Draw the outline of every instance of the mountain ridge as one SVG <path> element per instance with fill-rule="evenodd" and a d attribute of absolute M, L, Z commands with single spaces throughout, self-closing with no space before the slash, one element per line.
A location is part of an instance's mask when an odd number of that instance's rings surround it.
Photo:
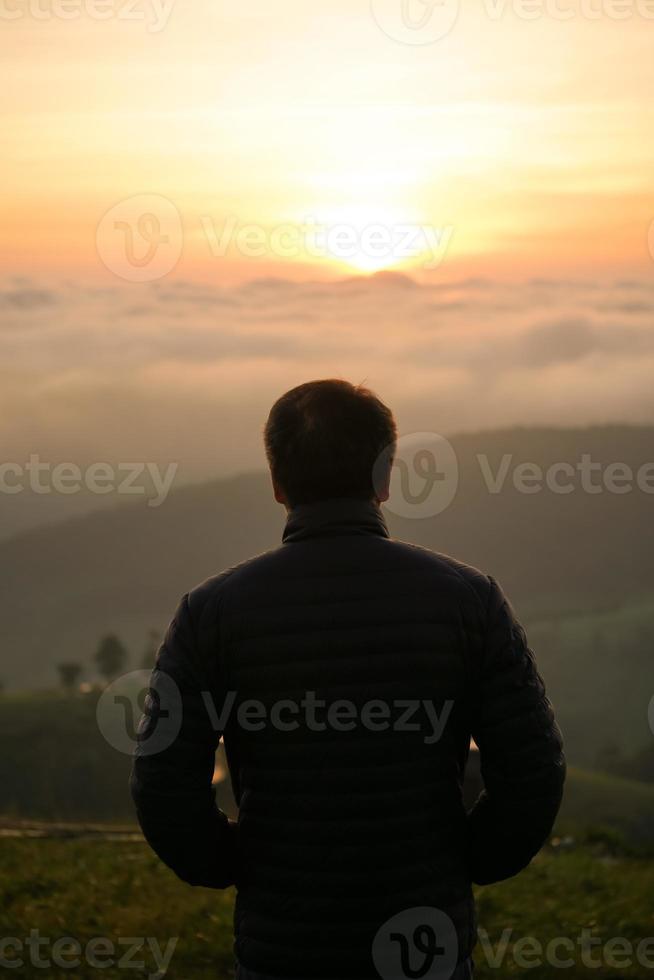
<path fill-rule="evenodd" d="M 495 473 L 505 455 L 546 468 L 555 461 L 575 461 L 585 452 L 605 466 L 618 460 L 635 468 L 654 457 L 654 427 L 615 425 L 574 429 L 520 427 L 458 435 L 450 440 L 459 462 L 459 488 L 450 506 L 438 515 L 417 520 L 384 510 L 392 536 L 456 557 L 499 579 L 532 636 L 536 636 L 538 657 L 587 761 L 603 739 L 621 739 L 623 727 L 629 734 L 624 747 L 636 751 L 647 736 L 645 693 L 654 689 L 654 674 L 643 658 L 649 639 L 651 598 L 654 593 L 654 496 L 636 491 L 627 494 L 597 493 L 520 493 L 509 479 L 499 493 L 489 493 L 476 457 L 482 453 Z M 9 689 L 54 687 L 58 683 L 56 664 L 78 660 L 93 679 L 92 658 L 101 635 L 115 631 L 131 649 L 131 668 L 139 666 L 149 630 L 163 631 L 182 595 L 202 580 L 280 543 L 285 517 L 283 509 L 273 502 L 268 474 L 253 472 L 178 488 L 160 508 L 149 508 L 140 500 L 26 531 L 0 543 L 0 616 L 4 626 L 1 678 Z M 603 722 L 619 681 L 625 708 Z M 602 640 L 606 665 L 601 672 L 593 666 Z M 587 729 L 603 726 L 603 733 L 588 734 Z M 634 670 L 624 670 L 630 657 Z"/>

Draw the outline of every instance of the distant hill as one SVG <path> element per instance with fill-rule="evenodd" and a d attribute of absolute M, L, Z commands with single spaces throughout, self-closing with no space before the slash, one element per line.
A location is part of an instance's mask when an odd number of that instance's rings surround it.
<path fill-rule="evenodd" d="M 564 798 L 558 821 L 558 831 L 576 833 L 590 826 L 610 828 L 620 833 L 627 840 L 636 843 L 648 843 L 651 847 L 654 843 L 654 784 L 618 778 L 601 773 L 585 771 L 572 766 L 569 771 Z"/>
<path fill-rule="evenodd" d="M 651 647 L 646 651 L 654 616 L 650 615 L 654 583 L 654 496 L 635 489 L 628 493 L 585 493 L 579 486 L 570 494 L 517 492 L 509 476 L 501 493 L 490 493 L 476 455 L 484 454 L 491 472 L 496 472 L 504 456 L 511 456 L 509 474 L 516 463 L 533 462 L 546 469 L 557 461 L 575 465 L 584 453 L 603 466 L 618 462 L 637 468 L 654 458 L 653 427 L 607 426 L 584 429 L 518 429 L 463 435 L 452 440 L 459 462 L 459 491 L 449 508 L 436 517 L 415 520 L 387 514 L 393 535 L 453 555 L 496 576 L 506 588 L 522 618 L 537 631 L 540 659 L 558 704 L 582 733 L 586 721 L 594 728 L 584 760 L 607 741 L 619 737 L 626 717 L 629 747 L 638 748 L 647 737 L 646 704 L 654 688 Z M 159 510 L 132 503 L 60 524 L 29 531 L 0 543 L 0 615 L 3 625 L 1 677 L 10 688 L 52 686 L 57 683 L 56 663 L 75 659 L 89 665 L 100 635 L 113 630 L 127 641 L 137 665 L 148 629 L 165 627 L 180 596 L 192 585 L 223 568 L 278 544 L 285 514 L 271 499 L 267 474 L 257 473 L 176 490 Z M 609 695 L 606 678 L 621 678 L 620 697 L 609 719 L 598 711 Z"/>

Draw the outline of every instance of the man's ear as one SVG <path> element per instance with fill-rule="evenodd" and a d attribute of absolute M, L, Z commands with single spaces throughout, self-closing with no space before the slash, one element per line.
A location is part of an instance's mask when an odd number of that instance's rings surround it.
<path fill-rule="evenodd" d="M 274 477 L 271 473 L 271 480 L 273 491 L 275 501 L 283 505 L 288 509 L 289 507 L 287 499 L 285 494 L 283 490 Z"/>
<path fill-rule="evenodd" d="M 388 500 L 390 495 L 390 485 L 392 469 L 392 462 L 383 477 L 375 487 L 375 498 L 379 504 L 380 504 Z"/>
<path fill-rule="evenodd" d="M 377 500 L 379 504 L 386 502 L 389 498 L 390 494 L 390 489 L 391 488 L 387 487 L 377 495 Z"/>

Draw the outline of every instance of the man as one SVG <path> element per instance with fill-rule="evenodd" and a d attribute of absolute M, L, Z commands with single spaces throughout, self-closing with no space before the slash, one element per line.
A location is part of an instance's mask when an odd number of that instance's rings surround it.
<path fill-rule="evenodd" d="M 273 405 L 264 433 L 275 498 L 289 511 L 282 546 L 214 577 L 184 596 L 159 653 L 133 774 L 133 793 L 143 831 L 154 850 L 186 883 L 218 888 L 236 885 L 235 946 L 241 980 L 335 978 L 469 977 L 476 930 L 471 883 L 492 883 L 516 874 L 527 865 L 549 834 L 560 803 L 565 770 L 560 734 L 524 634 L 495 580 L 446 556 L 391 539 L 379 506 L 387 497 L 397 432 L 391 412 L 371 391 L 330 379 L 290 390 Z M 211 786 L 216 746 L 223 736 L 239 817 L 235 824 L 216 808 Z M 485 791 L 467 815 L 462 802 L 462 783 L 471 736 L 479 748 Z M 148 741 L 164 718 L 169 726 L 177 698 L 182 708 L 172 734 L 155 753 Z"/>

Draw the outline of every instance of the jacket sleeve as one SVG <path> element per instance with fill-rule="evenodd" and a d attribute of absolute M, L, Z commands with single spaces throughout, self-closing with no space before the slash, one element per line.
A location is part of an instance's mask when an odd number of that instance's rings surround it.
<path fill-rule="evenodd" d="M 188 884 L 222 889 L 234 883 L 235 869 L 236 827 L 216 805 L 212 784 L 216 749 L 222 733 L 215 728 L 216 713 L 207 709 L 207 694 L 215 695 L 201 659 L 189 609 L 188 596 L 184 596 L 159 651 L 139 729 L 130 784 L 139 822 L 147 842 L 163 862 Z"/>
<path fill-rule="evenodd" d="M 473 736 L 480 752 L 481 771 L 485 788 L 468 817 L 470 867 L 472 880 L 481 885 L 512 877 L 527 865 L 549 836 L 561 803 L 565 773 L 562 738 L 524 631 L 497 583 L 491 579 L 477 701 L 473 723 Z"/>

